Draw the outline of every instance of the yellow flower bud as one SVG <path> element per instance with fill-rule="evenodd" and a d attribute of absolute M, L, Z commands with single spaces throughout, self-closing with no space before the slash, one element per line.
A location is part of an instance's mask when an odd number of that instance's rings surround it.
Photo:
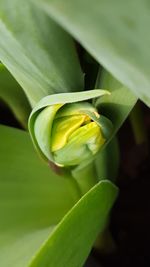
<path fill-rule="evenodd" d="M 108 133 L 110 133 L 112 125 L 108 119 L 98 114 L 98 112 L 95 107 L 91 104 L 87 102 L 79 102 L 77 103 L 55 103 L 52 105 L 47 105 L 39 106 L 32 115 L 31 113 L 30 131 L 33 140 L 36 147 L 40 152 L 41 155 L 46 159 L 53 162 L 57 165 L 62 167 L 73 166 L 80 164 L 87 160 L 91 159 L 101 148 L 108 138 Z M 101 124 L 101 118 L 103 119 Z"/>

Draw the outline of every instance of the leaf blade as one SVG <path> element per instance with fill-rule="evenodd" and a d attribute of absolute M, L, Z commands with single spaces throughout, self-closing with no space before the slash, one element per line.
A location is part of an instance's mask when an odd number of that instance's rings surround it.
<path fill-rule="evenodd" d="M 128 0 L 126 2 L 118 0 L 111 1 L 99 0 L 95 0 L 91 2 L 76 0 L 78 1 L 58 0 L 39 0 L 38 2 L 51 17 L 59 23 L 79 41 L 95 58 L 100 63 L 119 80 L 129 88 L 143 101 L 150 107 L 150 89 L 149 91 L 150 75 L 149 71 L 150 67 L 150 60 L 149 49 L 150 45 L 149 28 L 150 20 L 148 4 L 144 1 Z"/>
<path fill-rule="evenodd" d="M 100 86 L 107 86 L 107 87 L 111 94 L 109 96 L 105 96 L 102 98 L 97 99 L 94 104 L 98 107 L 103 115 L 110 119 L 113 124 L 113 133 L 112 137 L 115 135 L 123 123 L 130 113 L 132 109 L 137 101 L 137 97 L 127 88 L 124 86 L 113 77 L 110 73 L 105 70 L 103 70 L 101 74 L 102 75 L 98 75 L 96 85 Z"/>
<path fill-rule="evenodd" d="M 63 219 L 54 231 L 50 237 L 45 243 L 37 255 L 35 259 L 31 262 L 30 267 L 38 267 L 42 266 L 53 267 L 67 267 L 65 266 L 74 267 L 82 267 L 89 253 L 97 235 L 103 228 L 107 218 L 108 212 L 112 206 L 117 194 L 117 188 L 108 181 L 103 181 L 98 184 L 85 195 L 80 200 L 73 208 Z M 60 245 L 63 244 L 63 246 Z"/>
<path fill-rule="evenodd" d="M 34 151 L 28 134 L 22 131 L 3 126 L 0 126 L 0 199 L 0 257 L 2 266 L 6 267 L 10 266 L 15 267 L 26 267 L 34 254 L 44 241 L 51 231 L 51 227 L 53 228 L 70 208 L 74 205 L 79 198 L 79 193 L 76 188 L 75 184 L 71 182 L 71 177 L 57 175 L 52 171 L 38 159 Z"/>
<path fill-rule="evenodd" d="M 55 92 L 56 93 L 60 92 L 73 91 L 77 88 L 81 90 L 83 86 L 83 77 L 73 42 L 71 38 L 55 23 L 50 19 L 38 8 L 31 3 L 31 1 L 15 0 L 11 2 L 8 0 L 0 0 L 0 33 L 1 37 L 0 42 L 0 59 L 24 89 L 30 101 L 33 106 L 38 101 L 44 96 Z"/>

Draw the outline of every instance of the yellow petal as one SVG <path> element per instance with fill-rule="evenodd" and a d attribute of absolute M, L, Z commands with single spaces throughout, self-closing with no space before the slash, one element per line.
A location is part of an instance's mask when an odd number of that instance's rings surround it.
<path fill-rule="evenodd" d="M 60 118 L 54 120 L 53 125 L 52 132 L 51 151 L 53 152 L 57 150 L 62 148 L 67 142 L 68 139 L 70 135 L 82 125 L 87 119 L 87 115 L 75 115 L 71 116 L 68 116 Z"/>

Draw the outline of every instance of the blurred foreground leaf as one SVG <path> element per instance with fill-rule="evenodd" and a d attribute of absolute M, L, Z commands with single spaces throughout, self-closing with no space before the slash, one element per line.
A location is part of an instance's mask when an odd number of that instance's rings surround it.
<path fill-rule="evenodd" d="M 38 159 L 34 151 L 28 134 L 22 131 L 10 128 L 4 126 L 0 126 L 0 199 L 0 265 L 4 267 L 23 267 L 28 266 L 28 262 L 41 245 L 44 240 L 46 239 L 54 225 L 57 224 L 64 215 L 76 202 L 79 198 L 79 193 L 75 185 L 72 181 L 71 177 L 63 176 L 58 176 Z"/>

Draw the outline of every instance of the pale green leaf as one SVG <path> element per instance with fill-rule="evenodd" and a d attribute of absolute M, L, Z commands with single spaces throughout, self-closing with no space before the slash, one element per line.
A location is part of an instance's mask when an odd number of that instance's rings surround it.
<path fill-rule="evenodd" d="M 83 77 L 72 39 L 52 20 L 42 11 L 30 1 L 18 0 L 0 0 L 0 59 L 20 84 L 24 90 L 33 106 L 38 101 L 44 96 L 54 93 L 81 90 L 83 86 Z"/>
<path fill-rule="evenodd" d="M 99 108 L 99 113 L 105 116 L 111 120 L 113 124 L 113 134 L 112 136 L 116 134 L 116 133 L 130 113 L 135 104 L 137 100 L 137 98 L 129 89 L 125 87 L 114 78 L 111 74 L 104 70 L 103 71 L 102 73 L 98 75 L 96 86 L 104 87 L 107 86 L 108 90 L 112 93 L 108 96 L 105 96 L 94 101 L 95 106 Z"/>
<path fill-rule="evenodd" d="M 129 88 L 142 100 L 150 107 L 150 52 L 149 54 L 150 40 L 149 28 L 150 22 L 150 6 L 149 1 L 133 0 L 95 0 L 91 1 L 83 0 L 35 0 L 36 4 L 38 2 L 52 18 L 58 22 L 74 36 L 95 58 L 98 61 L 119 80 Z"/>

